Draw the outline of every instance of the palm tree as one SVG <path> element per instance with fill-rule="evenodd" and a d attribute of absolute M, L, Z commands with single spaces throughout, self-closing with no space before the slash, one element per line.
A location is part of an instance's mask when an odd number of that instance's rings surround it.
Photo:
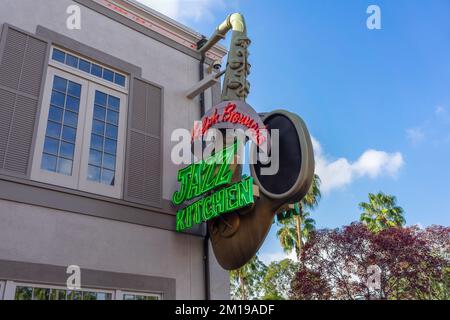
<path fill-rule="evenodd" d="M 367 225 L 368 229 L 374 232 L 378 232 L 393 227 L 402 227 L 406 222 L 403 214 L 404 212 L 403 208 L 396 205 L 396 197 L 391 195 L 387 195 L 382 192 L 375 194 L 369 193 L 369 203 L 362 202 L 358 205 L 363 211 L 360 217 L 360 221 Z"/>
<path fill-rule="evenodd" d="M 290 252 L 295 249 L 298 257 L 298 261 L 300 261 L 303 247 L 303 245 L 308 239 L 310 234 L 315 228 L 315 223 L 314 219 L 310 218 L 310 213 L 303 210 L 305 207 L 311 210 L 318 206 L 321 196 L 320 185 L 321 181 L 319 176 L 315 173 L 312 184 L 306 196 L 299 203 L 295 203 L 292 211 L 290 215 L 292 217 L 280 222 L 282 227 L 278 230 L 277 235 L 280 241 L 282 247 L 285 252 Z"/>
<path fill-rule="evenodd" d="M 259 291 L 259 286 L 261 286 L 261 280 L 266 272 L 267 268 L 265 264 L 255 255 L 249 262 L 242 267 L 236 270 L 232 270 L 230 273 L 230 278 L 232 293 L 234 299 L 245 300 L 251 299 L 256 297 Z"/>
<path fill-rule="evenodd" d="M 303 245 L 309 238 L 311 232 L 315 230 L 315 223 L 314 219 L 310 218 L 310 213 L 302 211 L 296 214 L 293 219 L 289 219 L 278 222 L 282 226 L 277 232 L 277 236 L 283 249 L 287 254 L 295 250 L 299 262 L 301 257 Z"/>

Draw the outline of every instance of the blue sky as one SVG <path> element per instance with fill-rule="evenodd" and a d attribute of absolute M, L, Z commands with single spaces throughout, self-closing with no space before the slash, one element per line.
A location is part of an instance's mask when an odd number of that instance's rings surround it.
<path fill-rule="evenodd" d="M 252 67 L 250 80 L 252 87 L 248 102 L 258 111 L 269 111 L 276 108 L 283 108 L 297 113 L 305 120 L 316 142 L 316 160 L 323 175 L 325 191 L 319 207 L 313 214 L 319 228 L 335 228 L 359 219 L 358 203 L 367 199 L 367 193 L 381 191 L 397 196 L 398 202 L 405 210 L 407 223 L 425 226 L 433 224 L 450 225 L 450 210 L 448 204 L 450 196 L 450 2 L 446 0 L 418 0 L 374 1 L 352 0 L 343 1 L 327 0 L 279 1 L 243 0 L 239 1 L 179 0 L 160 1 L 142 0 L 207 36 L 228 14 L 237 10 L 245 15 L 252 44 L 250 60 Z M 261 251 L 264 260 L 276 259 L 282 256 L 275 234 L 277 228 L 273 228 Z M 369 30 L 366 26 L 367 8 L 372 3 L 381 8 L 382 30 Z"/>

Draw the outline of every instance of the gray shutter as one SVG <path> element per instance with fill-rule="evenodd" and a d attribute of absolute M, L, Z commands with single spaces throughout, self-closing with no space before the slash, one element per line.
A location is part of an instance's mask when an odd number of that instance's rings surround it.
<path fill-rule="evenodd" d="M 161 135 L 162 125 L 162 107 L 163 89 L 140 79 L 133 78 L 129 118 L 127 146 L 125 178 L 125 200 L 151 206 L 161 207 L 162 197 L 162 139 Z"/>
<path fill-rule="evenodd" d="M 46 69 L 49 43 L 5 24 L 2 32 L 2 38 L 0 44 L 0 172 L 17 176 L 28 176 L 32 144 L 42 84 L 44 79 L 44 73 Z"/>

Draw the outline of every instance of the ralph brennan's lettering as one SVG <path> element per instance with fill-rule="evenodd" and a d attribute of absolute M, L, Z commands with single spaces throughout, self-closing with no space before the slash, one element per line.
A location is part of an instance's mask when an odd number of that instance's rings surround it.
<path fill-rule="evenodd" d="M 197 121 L 194 125 L 192 132 L 192 138 L 193 140 L 198 138 L 204 136 L 207 131 L 213 126 L 221 122 L 226 122 L 234 124 L 238 124 L 243 126 L 252 131 L 255 138 L 255 142 L 259 145 L 263 144 L 267 139 L 265 135 L 260 131 L 266 128 L 261 128 L 256 120 L 251 118 L 251 117 L 240 112 L 236 111 L 237 107 L 235 103 L 230 102 L 224 109 L 223 114 L 219 115 L 217 109 L 214 112 L 211 116 L 202 118 L 201 126 Z"/>

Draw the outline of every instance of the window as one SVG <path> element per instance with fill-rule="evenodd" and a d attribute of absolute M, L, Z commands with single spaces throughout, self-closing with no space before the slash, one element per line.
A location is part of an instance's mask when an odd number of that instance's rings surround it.
<path fill-rule="evenodd" d="M 14 292 L 14 300 L 113 300 L 113 291 L 106 291 L 90 289 L 74 290 L 69 290 L 63 287 L 56 287 L 40 285 L 16 284 Z"/>
<path fill-rule="evenodd" d="M 107 68 L 81 58 L 77 56 L 66 52 L 60 49 L 53 48 L 52 55 L 52 60 L 68 66 L 79 70 L 85 73 L 89 74 L 120 86 L 125 88 L 126 84 L 126 76 Z"/>
<path fill-rule="evenodd" d="M 89 89 L 84 139 L 85 143 L 85 151 L 82 156 L 81 163 L 81 172 L 82 178 L 79 183 L 79 188 L 85 191 L 120 198 L 121 196 L 123 177 L 123 165 L 124 161 L 126 125 L 125 106 L 126 96 L 108 88 L 97 85 L 91 85 Z"/>
<path fill-rule="evenodd" d="M 94 104 L 94 115 L 92 125 L 92 129 L 89 154 L 88 169 L 88 180 L 114 186 L 115 182 L 115 170 L 117 147 L 120 99 L 96 90 Z"/>
<path fill-rule="evenodd" d="M 126 126 L 126 113 L 127 93 L 125 89 L 119 89 L 114 85 L 108 86 L 107 82 L 101 81 L 90 75 L 83 74 L 66 66 L 77 66 L 88 61 L 77 57 L 77 62 L 62 51 L 53 50 L 53 60 L 58 61 L 50 63 L 42 105 L 31 176 L 35 180 L 121 199 L 122 193 L 123 169 Z M 64 60 L 65 64 L 58 63 Z M 107 78 L 112 78 L 110 73 Z"/>
<path fill-rule="evenodd" d="M 161 294 L 149 293 L 143 293 L 127 292 L 117 291 L 116 299 L 119 300 L 162 300 L 162 296 Z"/>
<path fill-rule="evenodd" d="M 61 77 L 55 76 L 52 91 L 43 152 L 41 168 L 48 171 L 55 172 L 66 175 L 72 175 L 75 147 L 81 92 L 81 85 L 77 83 L 67 80 Z"/>
<path fill-rule="evenodd" d="M 65 287 L 59 286 L 24 283 L 17 283 L 13 281 L 7 281 L 4 297 L 5 300 L 162 300 L 162 294 L 148 293 L 124 292 L 120 290 L 116 290 L 95 288 L 83 288 L 79 290 L 70 290 Z M 0 282 L 0 300 L 2 297 L 2 286 L 5 288 L 4 283 Z"/>

